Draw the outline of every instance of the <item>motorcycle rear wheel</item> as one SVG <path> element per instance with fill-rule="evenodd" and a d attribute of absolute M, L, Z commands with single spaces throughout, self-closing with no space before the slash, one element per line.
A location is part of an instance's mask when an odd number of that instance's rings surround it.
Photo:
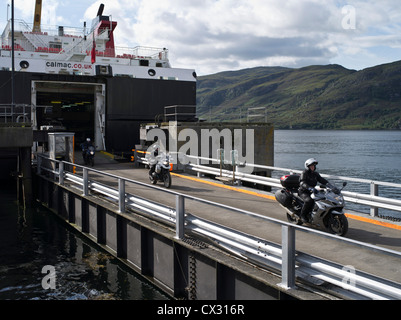
<path fill-rule="evenodd" d="M 292 217 L 288 212 L 287 214 L 287 218 L 288 222 L 293 223 L 291 224 L 302 225 L 302 221 L 301 219 L 296 217 Z"/>
<path fill-rule="evenodd" d="M 329 218 L 328 224 L 328 228 L 331 233 L 341 236 L 343 236 L 347 233 L 348 229 L 348 221 L 345 215 L 331 214 Z"/>

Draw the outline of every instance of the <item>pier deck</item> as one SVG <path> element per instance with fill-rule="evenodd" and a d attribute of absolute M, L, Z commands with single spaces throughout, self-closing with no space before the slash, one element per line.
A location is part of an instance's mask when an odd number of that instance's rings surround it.
<path fill-rule="evenodd" d="M 286 221 L 285 212 L 274 199 L 273 195 L 263 191 L 248 188 L 227 186 L 217 180 L 198 178 L 194 176 L 185 174 L 173 174 L 173 180 L 171 190 L 204 199 L 243 209 L 259 214 Z M 297 233 L 297 250 L 344 265 L 353 266 L 359 270 L 401 283 L 401 272 L 398 258 L 367 250 L 357 246 L 320 237 L 307 233 Z M 186 211 L 198 216 L 246 233 L 257 236 L 276 243 L 281 243 L 281 228 L 274 224 L 268 223 L 259 219 L 218 208 L 212 212 L 200 203 L 192 201 L 185 201 Z M 345 237 L 401 252 L 401 225 L 396 223 L 389 223 L 377 218 L 372 218 L 367 215 L 359 215 L 354 212 L 349 218 L 349 231 Z M 133 163 L 118 163 L 104 155 L 97 153 L 95 169 L 134 180 L 149 183 L 147 170 L 142 168 L 134 168 Z M 144 187 L 128 185 L 125 187 L 127 192 L 173 207 L 175 206 L 175 198 L 164 192 L 151 191 Z M 364 221 L 360 221 L 359 217 L 363 217 Z M 107 184 L 107 178 L 103 182 Z M 116 184 L 115 180 L 111 183 Z"/>

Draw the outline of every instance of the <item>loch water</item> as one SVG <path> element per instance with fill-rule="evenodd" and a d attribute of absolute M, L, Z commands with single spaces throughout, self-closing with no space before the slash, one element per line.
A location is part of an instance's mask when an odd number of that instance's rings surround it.
<path fill-rule="evenodd" d="M 74 229 L 41 205 L 35 205 L 31 208 L 24 209 L 16 200 L 16 189 L 11 183 L 6 186 L 0 186 L 0 300 L 163 300 L 169 298 L 121 262 L 82 236 Z"/>
<path fill-rule="evenodd" d="M 274 163 L 275 167 L 303 170 L 305 160 L 314 157 L 319 161 L 317 168 L 321 174 L 325 174 L 401 184 L 401 130 L 390 131 L 320 130 L 275 130 Z M 379 196 L 401 199 L 401 188 L 379 186 Z M 368 194 L 370 193 L 370 185 L 365 183 L 349 182 L 345 190 Z M 379 216 L 401 218 L 401 212 L 397 212 L 379 209 Z M 347 203 L 346 208 L 363 212 L 369 214 L 369 207 Z M 341 186 L 341 181 L 334 181 L 337 185 Z M 276 177 L 283 173 L 275 172 Z"/>

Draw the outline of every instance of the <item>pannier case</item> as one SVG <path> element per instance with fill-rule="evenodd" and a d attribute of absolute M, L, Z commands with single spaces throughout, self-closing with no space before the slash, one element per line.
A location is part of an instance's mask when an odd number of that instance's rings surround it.
<path fill-rule="evenodd" d="M 275 196 L 276 200 L 285 207 L 289 208 L 291 206 L 293 195 L 288 191 L 281 189 L 276 191 Z"/>

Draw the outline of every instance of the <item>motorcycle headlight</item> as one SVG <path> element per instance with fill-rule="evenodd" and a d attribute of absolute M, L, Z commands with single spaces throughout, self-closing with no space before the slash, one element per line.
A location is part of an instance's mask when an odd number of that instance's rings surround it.
<path fill-rule="evenodd" d="M 89 153 L 92 155 L 94 155 L 94 152 L 92 151 Z"/>
<path fill-rule="evenodd" d="M 341 204 L 345 203 L 344 202 L 344 199 L 342 195 L 338 195 L 333 198 Z"/>

